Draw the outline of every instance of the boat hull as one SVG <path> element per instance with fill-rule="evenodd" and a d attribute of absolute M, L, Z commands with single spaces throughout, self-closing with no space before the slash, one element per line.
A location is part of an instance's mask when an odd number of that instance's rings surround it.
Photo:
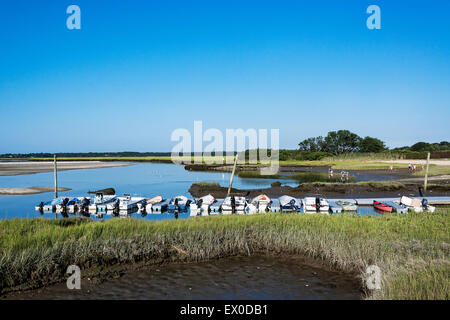
<path fill-rule="evenodd" d="M 383 203 L 376 201 L 374 201 L 373 204 L 374 208 L 377 209 L 382 212 L 391 213 L 393 209 L 393 207 Z"/>

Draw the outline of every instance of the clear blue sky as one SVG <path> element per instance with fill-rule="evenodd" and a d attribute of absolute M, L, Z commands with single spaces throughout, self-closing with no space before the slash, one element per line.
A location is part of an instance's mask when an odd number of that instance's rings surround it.
<path fill-rule="evenodd" d="M 0 153 L 20 152 L 145 151 L 169 151 L 176 144 L 170 141 L 170 133 L 177 128 L 193 129 L 193 120 L 203 120 L 204 128 L 279 128 L 281 148 L 296 148 L 299 141 L 310 136 L 325 135 L 329 130 L 348 129 L 362 136 L 370 135 L 380 138 L 391 147 L 407 145 L 419 141 L 437 142 L 450 139 L 450 1 L 396 1 L 264 1 L 226 0 L 144 1 L 58 0 L 52 1 L 2 0 L 0 7 Z M 66 7 L 75 3 L 81 7 L 82 30 L 66 29 Z M 382 30 L 366 29 L 366 9 L 372 3 L 381 7 Z"/>

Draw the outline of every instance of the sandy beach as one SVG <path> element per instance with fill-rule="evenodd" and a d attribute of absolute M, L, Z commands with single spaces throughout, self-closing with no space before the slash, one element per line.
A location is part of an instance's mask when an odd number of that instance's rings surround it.
<path fill-rule="evenodd" d="M 54 167 L 53 161 L 10 161 L 6 162 L 0 161 L 0 176 L 10 176 L 26 174 L 31 174 L 45 172 L 49 172 L 53 171 Z M 57 163 L 58 171 L 72 170 L 87 169 L 93 169 L 126 166 L 132 165 L 132 163 L 122 162 L 113 162 L 91 161 L 60 161 Z"/>

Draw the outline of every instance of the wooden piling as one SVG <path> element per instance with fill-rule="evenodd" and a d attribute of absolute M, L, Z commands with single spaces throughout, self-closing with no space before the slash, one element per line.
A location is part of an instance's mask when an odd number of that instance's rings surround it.
<path fill-rule="evenodd" d="M 237 163 L 238 155 L 239 154 L 236 154 L 233 168 L 229 186 L 227 193 L 227 197 L 228 197 L 231 191 L 233 180 L 234 176 Z"/>
<path fill-rule="evenodd" d="M 57 164 L 56 155 L 54 155 L 54 194 L 55 200 L 58 196 L 57 183 Z"/>
<path fill-rule="evenodd" d="M 424 181 L 424 191 L 426 194 L 427 188 L 428 173 L 429 169 L 430 153 L 431 152 L 428 152 L 427 157 L 426 165 L 426 169 Z"/>

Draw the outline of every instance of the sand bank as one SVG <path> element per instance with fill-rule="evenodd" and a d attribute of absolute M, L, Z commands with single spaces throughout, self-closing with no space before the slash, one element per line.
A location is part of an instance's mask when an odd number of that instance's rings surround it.
<path fill-rule="evenodd" d="M 29 187 L 27 188 L 0 188 L 0 195 L 27 195 L 43 193 L 48 192 L 52 192 L 54 191 L 54 187 Z M 57 192 L 62 192 L 71 190 L 72 189 L 68 188 L 59 187 Z"/>
<path fill-rule="evenodd" d="M 26 174 L 31 174 L 45 172 L 49 172 L 53 171 L 53 161 L 8 161 L 6 162 L 0 161 L 0 176 L 10 176 Z M 57 163 L 58 171 L 72 170 L 89 169 L 107 168 L 114 167 L 127 166 L 132 165 L 132 163 L 122 162 L 113 162 L 91 161 L 61 161 Z"/>

